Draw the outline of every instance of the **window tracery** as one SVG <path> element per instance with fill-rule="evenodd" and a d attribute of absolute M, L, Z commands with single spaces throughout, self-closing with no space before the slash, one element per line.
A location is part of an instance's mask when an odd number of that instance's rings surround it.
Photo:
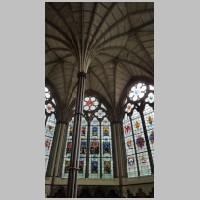
<path fill-rule="evenodd" d="M 126 149 L 127 161 L 127 169 L 128 177 L 133 177 L 149 175 L 152 173 L 151 168 L 149 153 L 153 156 L 154 152 L 154 86 L 139 82 L 132 87 L 128 93 L 124 108 L 125 108 L 125 114 L 123 122 L 124 130 L 124 137 Z M 150 149 L 147 148 L 149 143 Z M 149 139 L 147 142 L 145 138 Z"/>

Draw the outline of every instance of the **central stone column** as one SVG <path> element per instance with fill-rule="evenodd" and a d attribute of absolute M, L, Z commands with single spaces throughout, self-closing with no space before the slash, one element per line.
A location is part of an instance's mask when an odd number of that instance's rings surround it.
<path fill-rule="evenodd" d="M 83 112 L 83 103 L 84 97 L 85 85 L 86 73 L 82 72 L 80 72 L 77 74 L 78 80 L 77 90 L 76 105 L 74 117 L 73 133 L 72 138 L 72 147 L 70 163 L 69 174 L 68 181 L 67 194 L 67 198 L 77 198 L 77 176 L 79 168 L 79 157 L 80 151 L 81 127 L 81 123 Z"/>
<path fill-rule="evenodd" d="M 125 146 L 123 132 L 123 122 L 121 121 L 113 121 L 112 123 L 111 121 L 111 126 L 113 135 L 112 135 L 114 154 L 114 159 L 116 164 L 115 167 L 114 176 L 117 178 L 119 178 L 119 184 L 121 196 L 122 194 L 122 178 L 128 177 L 127 176 L 127 172 L 126 157 Z"/>

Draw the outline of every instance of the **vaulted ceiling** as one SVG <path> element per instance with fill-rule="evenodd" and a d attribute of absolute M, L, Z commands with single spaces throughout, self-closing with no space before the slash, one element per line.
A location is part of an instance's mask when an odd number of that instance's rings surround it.
<path fill-rule="evenodd" d="M 76 98 L 77 72 L 82 71 L 87 72 L 86 86 L 86 90 L 92 90 L 97 92 L 105 98 L 110 105 L 116 106 L 127 84 L 130 79 L 139 76 L 146 77 L 153 80 L 154 74 L 154 4 L 150 2 L 147 3 L 143 2 L 100 2 L 102 3 L 90 2 L 81 3 L 75 2 L 69 2 L 49 3 L 45 3 L 45 77 L 53 86 L 62 104 L 68 106 Z"/>

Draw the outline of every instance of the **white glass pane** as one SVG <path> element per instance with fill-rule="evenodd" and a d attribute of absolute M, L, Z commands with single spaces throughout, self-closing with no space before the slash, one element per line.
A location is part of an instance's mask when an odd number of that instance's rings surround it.
<path fill-rule="evenodd" d="M 141 89 L 141 91 L 146 91 L 147 87 L 148 86 L 143 85 Z"/>
<path fill-rule="evenodd" d="M 149 86 L 150 90 L 153 90 L 154 92 L 154 86 L 150 85 Z"/>
<path fill-rule="evenodd" d="M 91 100 L 94 101 L 97 99 L 95 97 L 91 97 Z"/>

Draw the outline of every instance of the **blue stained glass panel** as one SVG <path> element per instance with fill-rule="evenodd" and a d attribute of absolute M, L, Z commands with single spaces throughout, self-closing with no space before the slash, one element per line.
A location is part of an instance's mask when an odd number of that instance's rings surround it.
<path fill-rule="evenodd" d="M 98 134 L 98 127 L 94 126 L 92 128 L 92 134 L 93 136 L 97 136 Z"/>
<path fill-rule="evenodd" d="M 91 173 L 98 173 L 98 161 L 91 161 Z"/>
<path fill-rule="evenodd" d="M 110 142 L 103 142 L 103 153 L 110 153 Z"/>
<path fill-rule="evenodd" d="M 87 142 L 85 141 L 81 141 L 80 154 L 86 154 L 87 146 Z"/>

